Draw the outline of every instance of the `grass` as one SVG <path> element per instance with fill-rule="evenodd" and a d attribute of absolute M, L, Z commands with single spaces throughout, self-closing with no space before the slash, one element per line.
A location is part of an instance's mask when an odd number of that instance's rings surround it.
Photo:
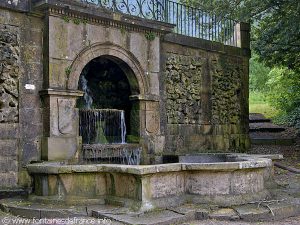
<path fill-rule="evenodd" d="M 266 118 L 273 118 L 277 116 L 279 112 L 279 111 L 274 108 L 268 103 L 267 98 L 264 94 L 264 93 L 253 91 L 251 91 L 249 97 L 249 109 L 250 113 L 260 113 L 264 114 Z"/>

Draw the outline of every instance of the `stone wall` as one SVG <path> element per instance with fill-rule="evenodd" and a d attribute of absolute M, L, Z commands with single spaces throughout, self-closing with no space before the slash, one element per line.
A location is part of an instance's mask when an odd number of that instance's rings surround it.
<path fill-rule="evenodd" d="M 26 186 L 30 184 L 30 179 L 25 167 L 29 162 L 40 160 L 40 138 L 42 134 L 42 130 L 40 104 L 40 99 L 38 93 L 42 86 L 43 81 L 42 50 L 42 33 L 43 23 L 41 19 L 23 14 L 23 13 L 2 8 L 0 11 L 0 189 L 21 186 Z M 19 11 L 24 10 L 27 6 L 24 1 L 8 1 L 0 3 L 2 7 L 5 2 L 5 6 Z"/>
<path fill-rule="evenodd" d="M 248 61 L 249 57 L 247 54 L 243 55 L 242 50 L 234 47 L 229 47 L 223 46 L 223 49 L 211 49 L 215 45 L 204 41 L 185 37 L 178 35 L 171 34 L 166 36 L 163 45 L 163 63 L 164 71 L 161 77 L 161 93 L 162 97 L 161 110 L 164 117 L 161 119 L 164 132 L 166 136 L 165 150 L 165 154 L 178 154 L 204 152 L 245 152 L 249 146 L 248 129 L 248 120 L 246 116 L 248 112 Z M 220 44 L 215 44 L 218 48 Z"/>
<path fill-rule="evenodd" d="M 172 54 L 168 53 L 166 57 L 167 57 L 165 74 L 166 78 L 166 90 L 167 100 L 166 104 L 167 112 L 168 124 L 199 124 L 201 121 L 201 87 L 203 68 L 203 58 L 199 57 L 191 57 L 183 55 L 177 54 Z"/>
<path fill-rule="evenodd" d="M 18 78 L 19 80 L 21 70 L 20 65 L 20 56 L 19 35 L 19 31 L 17 28 L 7 25 L 0 25 L 0 53 L 1 51 L 0 60 L 0 123 L 11 123 L 18 122 L 18 118 L 19 114 L 18 109 L 18 100 L 19 96 L 18 83 Z"/>

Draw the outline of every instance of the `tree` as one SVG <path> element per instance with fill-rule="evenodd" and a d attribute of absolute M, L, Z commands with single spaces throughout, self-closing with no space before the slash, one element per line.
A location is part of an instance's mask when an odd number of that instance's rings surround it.
<path fill-rule="evenodd" d="M 264 61 L 269 67 L 279 66 L 283 66 L 300 73 L 300 0 L 204 0 L 200 1 L 196 0 L 183 0 L 184 3 L 195 6 L 204 10 L 209 11 L 221 17 L 229 17 L 241 21 L 251 22 L 253 30 L 252 35 L 252 48 L 259 56 L 260 60 Z"/>

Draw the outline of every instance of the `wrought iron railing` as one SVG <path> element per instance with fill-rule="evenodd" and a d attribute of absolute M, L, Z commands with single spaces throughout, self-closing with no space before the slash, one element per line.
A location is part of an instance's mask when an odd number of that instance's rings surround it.
<path fill-rule="evenodd" d="M 79 0 L 82 2 L 110 10 L 110 11 L 122 13 L 143 18 L 169 23 L 176 25 L 173 32 L 192 37 L 200 38 L 212 41 L 220 42 L 226 45 L 237 46 L 238 44 L 236 27 L 238 22 L 234 20 L 214 15 L 197 8 L 191 7 L 184 4 L 169 0 Z"/>

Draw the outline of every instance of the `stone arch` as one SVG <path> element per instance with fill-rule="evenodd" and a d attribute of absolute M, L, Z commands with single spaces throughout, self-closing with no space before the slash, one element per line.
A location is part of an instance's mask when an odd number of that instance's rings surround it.
<path fill-rule="evenodd" d="M 147 93 L 147 89 L 146 80 L 144 76 L 144 72 L 140 65 L 140 63 L 136 57 L 130 52 L 126 50 L 120 46 L 109 43 L 101 43 L 103 44 L 96 43 L 82 50 L 77 56 L 72 64 L 70 68 L 70 72 L 67 83 L 67 88 L 71 90 L 78 90 L 78 83 L 80 75 L 85 66 L 92 60 L 99 57 L 103 56 L 108 57 L 112 60 L 119 65 L 126 75 L 129 81 L 132 91 L 132 95 L 143 95 Z"/>

